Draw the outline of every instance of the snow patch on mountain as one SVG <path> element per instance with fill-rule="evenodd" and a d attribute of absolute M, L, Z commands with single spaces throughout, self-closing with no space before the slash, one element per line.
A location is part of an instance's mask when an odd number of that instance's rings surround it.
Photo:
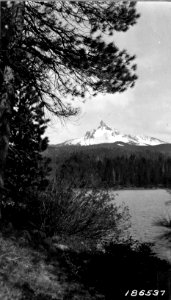
<path fill-rule="evenodd" d="M 152 137 L 137 135 L 136 136 L 128 134 L 123 134 L 118 131 L 119 130 L 113 129 L 108 126 L 107 126 L 102 120 L 97 128 L 90 131 L 87 131 L 84 137 L 67 141 L 62 144 L 65 145 L 80 145 L 82 146 L 106 143 L 111 143 L 120 142 L 133 145 L 145 146 L 150 145 L 152 146 L 167 143 L 163 141 Z M 124 145 L 118 143 L 118 145 Z"/>

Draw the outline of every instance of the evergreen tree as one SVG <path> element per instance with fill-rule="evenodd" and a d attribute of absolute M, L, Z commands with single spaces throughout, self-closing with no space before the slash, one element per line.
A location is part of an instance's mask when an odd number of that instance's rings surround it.
<path fill-rule="evenodd" d="M 47 149 L 48 141 L 47 137 L 42 137 L 45 131 L 48 120 L 45 120 L 44 115 L 43 107 L 35 90 L 28 85 L 27 87 L 21 86 L 16 95 L 16 104 L 13 110 L 11 124 L 11 134 L 9 152 L 7 160 L 5 176 L 6 180 L 6 187 L 8 191 L 8 199 L 11 194 L 13 200 L 18 204 L 23 202 L 30 190 L 41 190 L 46 187 L 48 181 L 47 179 L 49 167 L 48 166 L 48 160 L 42 156 L 42 152 Z"/>
<path fill-rule="evenodd" d="M 18 62 L 22 60 L 21 54 L 22 50 L 20 49 L 23 32 L 23 28 L 24 22 L 23 16 L 24 8 L 22 3 L 17 1 L 15 2 L 6 1 L 0 4 L 1 29 L 0 50 L 0 200 L 2 200 L 1 196 L 4 185 L 4 168 L 8 151 L 9 144 L 10 130 L 10 120 L 15 97 L 15 82 L 17 75 L 14 68 L 11 63 L 12 62 L 17 65 Z M 18 48 L 18 51 L 15 50 Z"/>
<path fill-rule="evenodd" d="M 11 114 L 15 105 L 15 94 L 17 90 L 17 81 L 22 82 L 25 87 L 29 83 L 36 91 L 44 106 L 58 116 L 68 116 L 76 113 L 78 111 L 69 104 L 64 101 L 68 95 L 72 97 L 78 96 L 83 97 L 88 93 L 95 94 L 99 92 L 104 93 L 109 93 L 122 92 L 127 88 L 134 85 L 136 78 L 135 71 L 136 67 L 133 61 L 135 57 L 129 55 L 126 50 L 120 51 L 114 43 L 108 43 L 104 36 L 108 35 L 112 35 L 114 31 L 125 31 L 131 26 L 135 24 L 138 16 L 135 9 L 135 3 L 131 2 L 123 2 L 119 3 L 111 2 L 92 2 L 56 1 L 52 2 L 26 1 L 5 1 L 1 3 L 1 22 L 0 67 L 0 187 L 3 188 L 3 171 L 9 144 Z"/>

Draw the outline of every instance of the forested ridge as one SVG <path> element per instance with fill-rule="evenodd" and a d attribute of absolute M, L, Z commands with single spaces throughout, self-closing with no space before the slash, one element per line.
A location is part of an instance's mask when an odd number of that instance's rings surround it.
<path fill-rule="evenodd" d="M 63 180 L 74 185 L 76 187 L 84 187 L 86 186 L 91 187 L 117 188 L 132 187 L 171 187 L 171 160 L 169 148 L 169 144 L 165 146 L 166 152 L 164 153 L 164 145 L 156 147 L 129 147 L 125 150 L 124 147 L 115 147 L 112 145 L 98 145 L 100 146 L 80 147 L 68 147 L 60 149 L 60 147 L 56 149 L 52 147 L 47 154 L 52 158 L 52 170 Z"/>

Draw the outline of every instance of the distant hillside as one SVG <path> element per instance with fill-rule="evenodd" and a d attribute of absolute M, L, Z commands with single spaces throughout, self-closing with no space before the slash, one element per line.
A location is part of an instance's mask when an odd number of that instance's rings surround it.
<path fill-rule="evenodd" d="M 59 156 L 66 157 L 72 153 L 79 152 L 92 153 L 97 154 L 114 156 L 121 155 L 129 155 L 132 153 L 144 153 L 145 156 L 148 152 L 153 153 L 157 152 L 161 153 L 167 156 L 171 156 L 171 144 L 163 144 L 152 146 L 139 146 L 122 143 L 123 145 L 121 148 L 121 143 L 118 144 L 116 141 L 115 143 L 108 143 L 93 145 L 88 146 L 70 145 L 49 145 L 48 149 L 44 152 L 44 154 L 52 159 L 59 157 Z"/>
<path fill-rule="evenodd" d="M 122 147 L 116 143 L 107 144 L 102 144 L 86 146 L 70 145 L 72 146 L 64 145 L 60 145 L 56 146 L 50 145 L 46 151 L 45 155 L 51 158 L 52 177 L 58 175 L 63 177 L 69 183 L 74 181 L 74 185 L 78 187 L 86 185 L 90 186 L 94 185 L 98 187 L 106 186 L 111 187 L 152 187 L 156 186 L 163 187 L 170 187 L 171 183 L 171 144 L 164 144 L 153 146 L 141 146 L 131 145 L 124 143 Z"/>

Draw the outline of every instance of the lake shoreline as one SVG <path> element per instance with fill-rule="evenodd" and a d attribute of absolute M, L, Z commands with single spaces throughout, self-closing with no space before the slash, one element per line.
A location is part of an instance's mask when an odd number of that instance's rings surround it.
<path fill-rule="evenodd" d="M 163 187 L 149 187 L 145 188 L 141 187 L 128 187 L 124 188 L 111 188 L 107 190 L 118 191 L 131 191 L 134 190 L 132 191 L 136 190 L 134 191 L 138 190 L 136 191 L 140 190 L 139 191 L 143 190 L 141 191 L 154 190 L 165 190 L 169 192 L 171 192 L 171 188 Z"/>

